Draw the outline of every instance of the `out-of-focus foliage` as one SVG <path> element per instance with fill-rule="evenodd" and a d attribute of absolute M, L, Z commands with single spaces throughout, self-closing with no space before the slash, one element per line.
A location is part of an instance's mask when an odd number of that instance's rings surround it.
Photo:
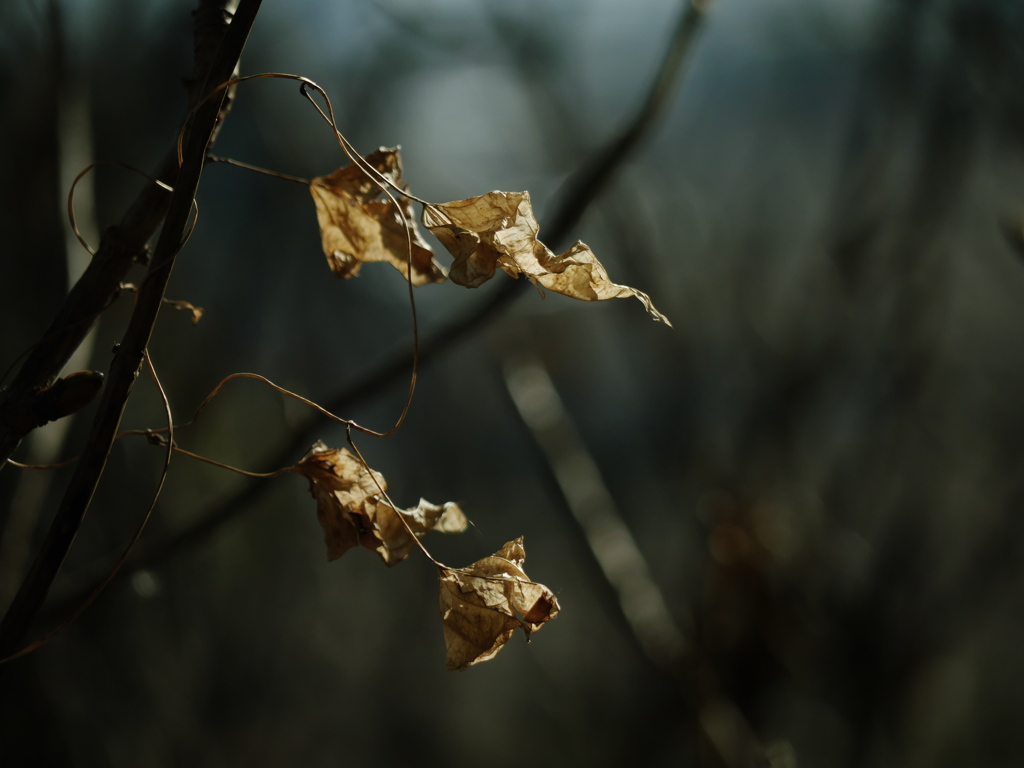
<path fill-rule="evenodd" d="M 631 301 L 588 304 L 535 295 L 423 367 L 409 420 L 394 438 L 359 445 L 397 497 L 452 498 L 472 513 L 474 528 L 430 545 L 439 561 L 468 563 L 520 532 L 530 543 L 531 568 L 567 607 L 539 643 L 509 645 L 498 660 L 454 676 L 443 669 L 434 566 L 418 557 L 389 572 L 371 556 L 324 562 L 321 533 L 297 478 L 270 479 L 244 512 L 175 556 L 112 586 L 73 628 L 0 678 L 0 762 L 3 766 L 322 765 L 519 765 L 523 751 L 509 734 L 528 734 L 531 760 L 541 765 L 742 765 L 751 754 L 779 765 L 882 766 L 1013 765 L 1024 752 L 1021 553 L 1024 548 L 1024 264 L 1003 233 L 1023 222 L 1024 8 L 998 1 L 719 0 L 709 12 L 681 91 L 649 140 L 572 234 L 590 244 L 616 281 L 644 289 L 676 327 L 651 325 Z M 340 127 L 361 152 L 402 143 L 404 171 L 424 200 L 461 200 L 487 189 L 529 189 L 541 224 L 566 176 L 627 121 L 646 90 L 679 10 L 675 2 L 526 2 L 363 0 L 357 2 L 264 4 L 243 62 L 243 70 L 307 74 L 330 92 Z M 65 193 L 75 173 L 93 159 L 115 159 L 150 169 L 175 138 L 191 56 L 188 1 L 123 4 L 32 0 L 0 4 L 0 190 L 0 368 L 44 330 L 82 258 L 64 226 Z M 177 414 L 188 414 L 219 379 L 249 369 L 322 403 L 410 341 L 406 285 L 395 269 L 364 269 L 358 281 L 328 280 L 307 189 L 217 164 L 204 171 L 196 230 L 176 268 L 168 295 L 206 309 L 198 326 L 185 313 L 163 312 L 150 350 Z M 685 664 L 669 669 L 649 661 L 505 388 L 502 365 L 525 352 L 542 362 L 686 639 Z M 307 178 L 345 163 L 331 134 L 290 83 L 244 83 L 217 143 L 216 153 Z M 106 476 L 53 593 L 55 605 L 103 572 L 139 522 L 160 469 L 162 451 L 123 439 L 114 449 Z M 178 440 L 192 451 L 258 469 L 307 412 L 254 383 L 222 396 Z M 9 600 L 67 481 L 67 469 L 43 475 L 0 471 L 0 600 Z M 176 456 L 164 496 L 139 547 L 155 544 L 217 509 L 244 479 Z M 75 211 L 90 243 L 118 216 L 139 180 L 103 167 L 79 186 Z M 89 422 L 89 410 L 37 432 L 15 458 L 46 463 L 76 453 Z M 490 283 L 471 293 L 430 284 L 417 289 L 422 336 L 496 290 Z M 127 292 L 104 318 L 79 369 L 105 370 L 131 307 Z M 405 398 L 402 378 L 343 415 L 371 426 L 391 425 Z M 141 379 L 124 426 L 159 426 L 162 404 Z M 341 428 L 323 427 L 322 439 L 340 445 Z"/>

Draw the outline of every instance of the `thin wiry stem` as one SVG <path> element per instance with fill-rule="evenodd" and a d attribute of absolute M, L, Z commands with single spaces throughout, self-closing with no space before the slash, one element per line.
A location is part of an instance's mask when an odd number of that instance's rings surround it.
<path fill-rule="evenodd" d="M 117 225 L 106 229 L 99 247 L 85 272 L 73 287 L 42 337 L 7 367 L 1 381 L 21 363 L 9 386 L 0 391 L 0 459 L 9 458 L 24 436 L 37 426 L 40 420 L 38 411 L 40 398 L 78 348 L 102 312 L 108 308 L 119 295 L 121 283 L 136 260 L 145 253 L 146 245 L 158 228 L 166 213 L 171 198 L 166 186 L 175 184 L 179 168 L 173 149 L 163 160 L 155 176 L 161 183 L 146 186 L 125 213 Z M 201 0 L 195 19 L 195 73 L 191 95 L 193 103 L 198 103 L 220 80 L 209 78 L 227 27 L 223 10 L 217 3 Z M 218 127 L 228 107 L 226 99 L 218 119 Z M 0 471 L 6 464 L 0 460 Z"/>
<path fill-rule="evenodd" d="M 341 149 L 353 164 L 378 186 L 397 211 L 401 219 L 406 237 L 408 252 L 407 282 L 412 324 L 413 343 L 409 362 L 405 369 L 410 370 L 408 391 L 401 411 L 393 426 L 385 431 L 377 431 L 337 417 L 332 417 L 365 434 L 381 437 L 387 437 L 395 434 L 404 422 L 410 410 L 417 382 L 420 355 L 419 324 L 412 279 L 412 235 L 405 212 L 391 191 L 427 206 L 428 202 L 410 194 L 362 158 L 338 127 L 331 101 L 325 90 L 315 82 L 304 76 L 284 73 L 270 72 L 234 78 L 221 84 L 206 99 L 244 82 L 263 79 L 280 79 L 300 82 L 300 92 L 330 126 Z M 179 133 L 177 147 L 179 162 L 183 154 L 184 140 L 191 120 L 202 105 L 202 102 L 192 112 Z M 324 99 L 326 110 L 320 106 L 310 94 L 308 89 L 312 89 Z"/>
<path fill-rule="evenodd" d="M 266 175 L 301 184 L 305 186 L 309 186 L 311 180 L 267 169 L 247 163 L 230 158 L 222 157 L 208 154 L 206 158 L 207 162 L 226 164 L 242 168 Z"/>
<path fill-rule="evenodd" d="M 434 559 L 420 539 L 414 532 L 402 513 L 392 500 L 381 483 L 377 475 L 369 466 L 353 439 L 350 425 L 346 430 L 346 440 L 357 458 L 387 504 L 391 506 L 395 511 L 399 520 L 412 540 L 428 560 L 440 569 L 446 569 L 445 565 Z"/>
<path fill-rule="evenodd" d="M 31 653 L 45 645 L 75 622 L 116 577 L 137 542 L 150 519 L 163 490 L 174 450 L 173 443 L 173 415 L 169 400 L 149 355 L 147 350 L 144 356 L 145 363 L 162 401 L 167 419 L 169 437 L 167 441 L 165 457 L 160 477 L 151 502 L 142 520 L 125 548 L 106 576 L 94 587 L 67 619 L 47 634 L 17 651 L 0 659 L 2 665 Z"/>
<path fill-rule="evenodd" d="M 208 145 L 220 118 L 221 104 L 219 100 L 205 100 L 189 127 L 186 149 L 165 220 L 146 279 L 142 283 L 133 315 L 113 361 L 87 443 L 49 530 L 27 575 L 0 625 L 0 659 L 18 650 L 73 542 L 101 477 L 128 398 L 145 355 L 175 258 L 182 246 L 191 215 Z M 236 66 L 262 0 L 243 0 L 225 34 L 213 66 L 207 76 L 207 89 L 212 92 L 215 84 L 227 81 Z"/>

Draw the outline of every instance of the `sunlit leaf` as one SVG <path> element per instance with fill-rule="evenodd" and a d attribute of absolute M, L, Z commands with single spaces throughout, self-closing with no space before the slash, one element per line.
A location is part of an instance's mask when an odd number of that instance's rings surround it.
<path fill-rule="evenodd" d="M 163 301 L 176 309 L 190 312 L 193 325 L 198 324 L 204 313 L 204 308 L 196 306 L 187 301 L 181 300 L 173 300 L 164 298 Z"/>
<path fill-rule="evenodd" d="M 415 545 L 413 537 L 420 538 L 430 531 L 453 533 L 464 531 L 468 523 L 458 504 L 434 505 L 422 499 L 417 507 L 405 511 L 391 506 L 382 496 L 388 485 L 379 471 L 367 471 L 362 462 L 345 448 L 331 449 L 319 441 L 292 470 L 309 479 L 311 492 L 317 502 L 317 514 L 325 536 L 329 560 L 337 559 L 353 546 L 361 546 L 376 552 L 387 565 L 393 565 L 406 558 Z"/>
<path fill-rule="evenodd" d="M 412 238 L 412 284 L 418 285 L 445 280 L 445 270 L 433 258 L 432 250 L 421 235 L 409 200 L 392 191 L 405 214 L 405 224 L 398 209 L 361 167 L 352 163 L 327 176 L 314 178 L 310 183 L 310 191 L 315 202 L 324 253 L 334 274 L 341 279 L 355 276 L 364 262 L 388 262 L 407 277 L 409 269 L 409 246 L 407 234 Z M 365 161 L 395 185 L 403 188 L 399 150 L 382 148 L 365 157 Z"/>
<path fill-rule="evenodd" d="M 468 287 L 477 287 L 491 278 L 499 267 L 512 277 L 524 275 L 533 282 L 547 289 L 582 300 L 598 300 L 629 297 L 638 298 L 656 321 L 671 325 L 667 318 L 656 309 L 648 296 L 637 289 L 612 283 L 605 269 L 586 245 L 579 241 L 561 255 L 556 255 L 537 238 L 539 226 L 534 216 L 528 192 L 512 193 L 495 191 L 478 197 L 424 207 L 422 222 L 455 258 L 448 275 L 453 282 Z"/>
<path fill-rule="evenodd" d="M 455 569 L 442 568 L 439 577 L 441 614 L 447 651 L 446 666 L 452 670 L 459 670 L 493 658 L 511 637 L 515 629 L 521 627 L 528 637 L 559 613 L 559 604 L 552 591 L 544 585 L 530 581 L 522 567 L 526 558 L 521 537 L 506 544 L 492 556 L 481 559 L 467 568 Z"/>

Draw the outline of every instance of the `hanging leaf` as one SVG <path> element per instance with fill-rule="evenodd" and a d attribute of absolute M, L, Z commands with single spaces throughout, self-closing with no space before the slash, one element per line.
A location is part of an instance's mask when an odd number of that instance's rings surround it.
<path fill-rule="evenodd" d="M 367 471 L 362 462 L 345 448 L 332 450 L 319 440 L 292 470 L 309 479 L 311 492 L 317 502 L 318 519 L 324 531 L 329 560 L 337 559 L 353 546 L 361 546 L 376 552 L 387 565 L 391 566 L 405 559 L 415 545 L 414 537 L 421 538 L 429 531 L 456 533 L 466 529 L 468 522 L 458 505 L 450 502 L 443 505 L 434 505 L 422 499 L 417 507 L 406 510 L 394 508 L 381 495 L 388 485 L 379 471 Z"/>
<path fill-rule="evenodd" d="M 634 297 L 641 301 L 651 316 L 657 321 L 671 325 L 667 318 L 656 309 L 648 296 L 637 289 L 612 283 L 606 271 L 589 248 L 579 241 L 563 254 L 557 256 L 537 238 L 539 226 L 534 216 L 528 192 L 513 193 L 495 191 L 478 197 L 424 207 L 422 221 L 454 258 L 448 277 L 455 283 L 474 289 L 491 278 L 498 266 L 513 278 L 523 274 L 534 283 L 553 291 L 582 300 L 602 300 L 614 298 Z"/>
<path fill-rule="evenodd" d="M 197 324 L 203 316 L 205 311 L 202 307 L 198 307 L 187 301 L 181 300 L 173 300 L 164 298 L 163 302 L 171 305 L 176 309 L 190 312 L 193 325 Z"/>
<path fill-rule="evenodd" d="M 465 569 L 440 569 L 440 608 L 447 651 L 446 663 L 449 670 L 460 670 L 495 657 L 519 626 L 523 629 L 527 638 L 559 613 L 559 604 L 552 591 L 544 585 L 530 581 L 522 568 L 525 558 L 522 537 L 506 544 L 492 556 L 482 559 Z"/>
<path fill-rule="evenodd" d="M 409 272 L 409 245 L 407 234 L 412 239 L 412 284 L 418 285 L 445 280 L 445 270 L 434 260 L 431 248 L 423 238 L 417 225 L 410 200 L 392 192 L 405 214 L 405 223 L 398 209 L 364 170 L 352 163 L 327 176 L 314 178 L 309 185 L 316 208 L 323 249 L 332 270 L 338 278 L 354 277 L 364 262 L 388 262 L 407 277 Z M 404 189 L 399 149 L 381 148 L 366 157 L 365 161 L 395 185 Z"/>

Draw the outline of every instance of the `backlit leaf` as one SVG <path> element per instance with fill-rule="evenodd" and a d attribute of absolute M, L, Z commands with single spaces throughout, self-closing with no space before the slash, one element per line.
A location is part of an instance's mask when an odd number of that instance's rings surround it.
<path fill-rule="evenodd" d="M 318 519 L 324 531 L 329 560 L 337 559 L 353 546 L 361 546 L 376 552 L 387 565 L 391 566 L 405 559 L 415 545 L 413 537 L 420 538 L 431 530 L 446 533 L 454 533 L 464 531 L 468 523 L 457 504 L 434 505 L 422 499 L 417 507 L 406 510 L 394 508 L 382 496 L 388 485 L 379 471 L 367 471 L 362 462 L 345 448 L 331 449 L 318 441 L 292 470 L 309 479 L 311 492 L 317 502 Z"/>
<path fill-rule="evenodd" d="M 192 323 L 197 324 L 203 316 L 205 311 L 202 307 L 198 307 L 187 301 L 181 300 L 173 300 L 165 298 L 162 301 L 169 304 L 178 310 L 190 311 L 191 315 Z"/>
<path fill-rule="evenodd" d="M 433 258 L 432 250 L 423 238 L 417 226 L 411 201 L 392 191 L 405 214 L 405 224 L 397 208 L 365 171 L 353 163 L 327 176 L 314 178 L 309 185 L 315 203 L 324 253 L 333 272 L 339 279 L 355 276 L 364 262 L 388 262 L 407 277 L 409 270 L 409 246 L 407 234 L 412 238 L 412 284 L 418 285 L 445 280 L 445 270 Z M 398 149 L 381 148 L 366 157 L 365 161 L 395 185 L 403 188 L 401 163 Z"/>
<path fill-rule="evenodd" d="M 439 577 L 440 593 L 439 602 L 447 651 L 446 666 L 452 670 L 459 670 L 493 658 L 510 638 L 516 628 L 522 627 L 527 637 L 559 613 L 559 604 L 552 591 L 544 585 L 530 581 L 523 569 L 525 551 L 521 537 L 506 544 L 492 556 L 484 558 L 466 568 L 457 569 L 441 568 Z"/>
<path fill-rule="evenodd" d="M 656 309 L 648 296 L 637 289 L 612 283 L 606 271 L 589 248 L 579 241 L 563 254 L 557 256 L 537 238 L 539 226 L 534 216 L 528 192 L 512 193 L 495 191 L 478 197 L 424 207 L 422 222 L 455 258 L 448 275 L 453 282 L 468 287 L 477 287 L 491 278 L 499 267 L 512 277 L 524 275 L 534 283 L 550 290 L 582 300 L 601 300 L 615 298 L 634 297 L 641 301 L 651 316 L 657 321 L 671 325 L 667 318 Z"/>

